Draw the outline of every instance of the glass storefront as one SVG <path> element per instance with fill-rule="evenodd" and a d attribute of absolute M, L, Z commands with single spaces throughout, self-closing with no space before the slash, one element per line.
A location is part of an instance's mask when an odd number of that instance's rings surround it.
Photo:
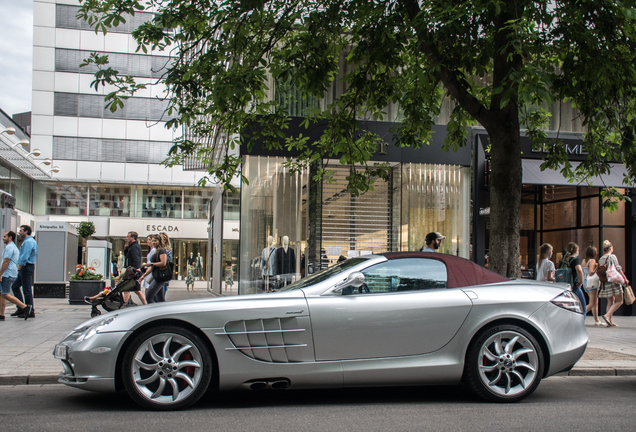
<path fill-rule="evenodd" d="M 422 249 L 427 232 L 438 231 L 447 237 L 440 251 L 468 258 L 470 253 L 470 168 L 452 165 L 424 164 L 394 164 L 389 180 L 374 179 L 373 190 L 355 195 L 347 190 L 349 169 L 339 165 L 338 161 L 324 162 L 321 166 L 303 170 L 290 176 L 284 165 L 285 158 L 261 156 L 244 156 L 243 173 L 250 183 L 242 185 L 241 194 L 240 246 L 239 287 L 238 294 L 256 293 L 279 288 L 314 272 L 334 264 L 339 260 L 368 254 L 392 251 L 413 251 Z M 234 245 L 224 243 L 224 270 L 228 268 L 234 271 Z M 313 171 L 318 169 L 329 171 L 329 179 L 319 182 L 311 181 Z"/>
<path fill-rule="evenodd" d="M 33 189 L 33 212 L 37 215 L 55 215 L 129 217 L 187 219 L 208 219 L 209 203 L 214 192 L 214 187 L 181 187 L 104 184 L 71 183 L 53 182 L 43 183 L 35 182 Z M 26 184 L 22 178 L 19 183 L 17 174 L 12 174 L 12 190 L 18 193 L 19 203 L 31 204 L 21 191 L 26 187 L 31 190 L 30 183 Z M 0 183 L 4 177 L 0 171 Z"/>
<path fill-rule="evenodd" d="M 137 214 L 142 217 L 161 218 L 181 218 L 182 196 L 182 187 L 140 187 L 137 200 Z"/>
<path fill-rule="evenodd" d="M 290 176 L 283 164 L 286 158 L 273 157 L 245 156 L 242 173 L 249 180 L 249 184 L 243 184 L 241 190 L 240 248 L 239 293 L 244 294 L 260 292 L 278 288 L 291 283 L 301 277 L 301 263 L 307 239 L 307 231 L 303 229 L 303 208 L 307 203 L 308 169 Z M 224 273 L 233 263 L 227 259 L 231 256 L 232 245 L 224 245 Z"/>
<path fill-rule="evenodd" d="M 208 250 L 208 244 L 207 240 L 199 239 L 171 239 L 170 240 L 172 250 L 174 267 L 173 280 L 185 280 L 189 271 L 191 271 L 195 281 L 203 281 L 207 280 L 208 274 L 207 262 Z M 119 263 L 123 261 L 124 241 L 124 237 L 110 237 L 109 240 L 112 244 L 112 254 L 113 260 L 119 267 Z M 139 237 L 138 240 L 142 249 L 142 264 L 146 262 L 146 258 L 150 249 L 147 244 L 146 237 Z"/>
<path fill-rule="evenodd" d="M 544 186 L 525 185 L 522 194 L 520 244 L 522 277 L 534 278 L 534 274 L 539 257 L 539 248 L 542 243 L 550 243 L 554 248 L 552 260 L 556 266 L 560 265 L 567 243 L 574 242 L 579 245 L 581 259 L 585 256 L 586 249 L 591 246 L 596 247 L 600 258 L 602 254 L 602 242 L 607 238 L 614 246 L 614 252 L 620 263 L 625 263 L 625 234 L 625 203 L 619 203 L 619 208 L 612 213 L 602 208 L 602 200 L 599 188 L 568 186 Z M 618 189 L 622 194 L 626 191 Z"/>
<path fill-rule="evenodd" d="M 131 214 L 131 210 L 134 199 L 134 186 L 128 185 L 100 186 L 102 185 L 90 185 L 89 198 L 89 214 L 92 216 L 114 216 L 129 217 Z"/>
<path fill-rule="evenodd" d="M 402 197 L 401 203 L 402 207 L 400 250 L 405 251 L 421 250 L 425 243 L 425 236 L 431 232 L 439 232 L 446 237 L 440 247 L 439 252 L 460 256 L 466 258 L 470 258 L 470 168 L 454 165 L 428 164 L 403 164 L 402 169 L 401 189 Z"/>

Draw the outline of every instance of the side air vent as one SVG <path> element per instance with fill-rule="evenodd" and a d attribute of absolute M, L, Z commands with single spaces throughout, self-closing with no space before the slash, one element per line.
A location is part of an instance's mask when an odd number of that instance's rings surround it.
<path fill-rule="evenodd" d="M 300 351 L 308 345 L 304 342 L 307 337 L 305 329 L 300 327 L 297 318 L 276 318 L 270 319 L 245 320 L 228 322 L 225 326 L 225 332 L 217 333 L 219 335 L 227 335 L 234 348 L 226 348 L 226 350 L 238 350 L 248 357 L 266 362 L 283 363 L 288 363 L 306 361 Z"/>

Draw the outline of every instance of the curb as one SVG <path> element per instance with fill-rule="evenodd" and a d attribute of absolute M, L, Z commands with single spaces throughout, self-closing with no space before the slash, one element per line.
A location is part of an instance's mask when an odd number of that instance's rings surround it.
<path fill-rule="evenodd" d="M 553 376 L 561 376 L 565 377 L 569 376 L 584 377 L 611 376 L 636 376 L 636 369 L 632 368 L 580 368 L 573 369 L 567 372 L 562 372 Z M 58 384 L 60 374 L 54 375 L 39 375 L 17 376 L 4 376 L 0 375 L 0 386 L 29 385 L 39 385 Z"/>
<path fill-rule="evenodd" d="M 557 376 L 623 376 L 636 376 L 636 369 L 632 368 L 576 368 L 566 372 L 554 375 Z"/>
<path fill-rule="evenodd" d="M 59 374 L 54 375 L 38 375 L 16 376 L 0 376 L 0 386 L 19 385 L 35 385 L 54 384 L 58 384 Z"/>

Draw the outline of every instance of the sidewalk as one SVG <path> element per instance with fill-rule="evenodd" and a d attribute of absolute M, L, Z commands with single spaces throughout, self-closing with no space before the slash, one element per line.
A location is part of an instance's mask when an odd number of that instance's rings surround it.
<path fill-rule="evenodd" d="M 69 305 L 67 299 L 36 299 L 36 317 L 26 321 L 9 316 L 14 310 L 13 305 L 8 305 L 6 313 L 6 321 L 0 323 L 0 385 L 47 384 L 57 383 L 58 375 L 61 371 L 60 361 L 54 359 L 52 353 L 55 344 L 64 338 L 72 328 L 90 318 L 90 307 L 82 305 Z M 623 317 L 617 316 L 614 321 L 620 326 L 616 328 L 595 327 L 591 317 L 587 317 L 586 326 L 590 339 L 586 353 L 573 369 L 565 374 L 572 376 L 636 376 L 636 317 Z M 195 292 L 187 291 L 181 287 L 170 287 L 167 296 L 168 301 L 196 298 L 206 298 L 213 297 L 205 288 L 197 286 Z"/>

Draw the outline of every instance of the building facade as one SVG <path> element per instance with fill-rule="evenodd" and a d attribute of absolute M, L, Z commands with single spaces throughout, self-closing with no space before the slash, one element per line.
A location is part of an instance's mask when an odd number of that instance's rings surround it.
<path fill-rule="evenodd" d="M 41 158 L 50 158 L 59 169 L 49 181 L 36 183 L 33 187 L 33 216 L 38 220 L 76 222 L 87 220 L 94 222 L 97 230 L 95 236 L 112 241 L 115 258 L 123 249 L 123 240 L 128 231 L 136 230 L 145 251 L 145 235 L 166 232 L 171 237 L 177 267 L 175 278 L 184 279 L 187 272 L 187 261 L 194 260 L 197 280 L 205 280 L 207 273 L 209 204 L 214 188 L 196 186 L 203 173 L 185 170 L 180 166 L 166 167 L 161 164 L 180 131 L 166 129 L 167 116 L 164 112 L 168 104 L 164 86 L 152 84 L 128 100 L 123 108 L 113 112 L 105 108 L 104 95 L 114 89 L 99 87 L 98 91 L 91 87 L 96 68 L 79 66 L 93 52 L 109 55 L 110 65 L 122 74 L 134 76 L 140 82 L 151 82 L 162 74 L 171 60 L 167 52 L 152 51 L 146 54 L 136 52 L 137 46 L 131 35 L 132 30 L 153 16 L 143 11 L 105 34 L 96 34 L 85 21 L 76 19 L 80 4 L 75 0 L 35 0 L 34 5 L 34 40 L 31 144 L 41 150 Z"/>

